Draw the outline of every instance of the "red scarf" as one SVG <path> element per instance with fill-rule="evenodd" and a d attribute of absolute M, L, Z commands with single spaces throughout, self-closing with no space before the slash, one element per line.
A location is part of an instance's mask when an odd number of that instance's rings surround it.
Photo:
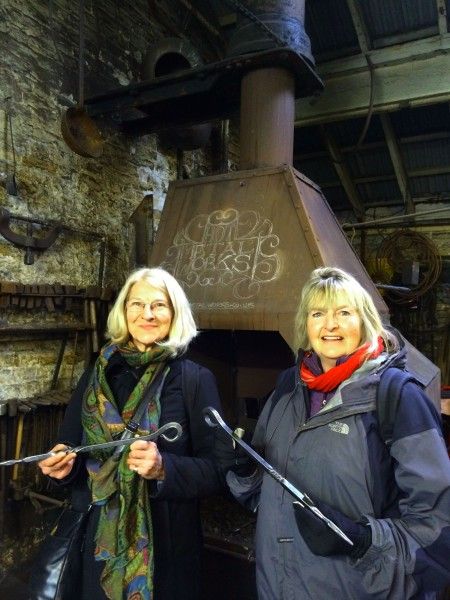
<path fill-rule="evenodd" d="M 345 362 L 332 368 L 326 372 L 316 376 L 307 368 L 303 361 L 300 367 L 300 376 L 303 382 L 305 382 L 308 388 L 314 390 L 326 393 L 331 391 L 338 387 L 342 382 L 352 375 L 352 373 L 362 365 L 365 360 L 376 358 L 384 349 L 384 344 L 382 338 L 378 337 L 378 347 L 368 356 L 368 350 L 370 343 L 368 342 L 362 346 L 352 354 L 349 357 Z"/>

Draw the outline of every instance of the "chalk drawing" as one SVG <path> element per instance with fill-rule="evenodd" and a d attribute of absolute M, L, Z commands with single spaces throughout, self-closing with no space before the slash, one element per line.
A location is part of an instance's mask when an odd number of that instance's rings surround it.
<path fill-rule="evenodd" d="M 230 208 L 196 216 L 181 230 L 175 235 L 172 245 L 168 249 L 162 266 L 171 272 L 187 288 L 198 286 L 218 286 L 231 288 L 233 297 L 237 300 L 251 299 L 260 292 L 261 286 L 278 278 L 281 270 L 281 261 L 278 249 L 280 237 L 273 233 L 273 222 L 252 210 L 240 211 Z"/>
<path fill-rule="evenodd" d="M 197 310 L 220 311 L 235 310 L 254 310 L 256 306 L 254 302 L 232 302 L 224 301 L 222 302 L 198 302 L 191 303 L 192 309 Z"/>

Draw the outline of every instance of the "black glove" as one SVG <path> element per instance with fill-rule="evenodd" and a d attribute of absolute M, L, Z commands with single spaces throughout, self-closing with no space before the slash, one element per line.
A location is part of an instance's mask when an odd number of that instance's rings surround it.
<path fill-rule="evenodd" d="M 372 542 L 371 529 L 369 525 L 354 521 L 339 511 L 321 501 L 313 501 L 322 514 L 335 523 L 347 536 L 354 543 L 353 547 L 331 529 L 318 517 L 308 509 L 303 507 L 297 502 L 293 503 L 297 526 L 305 542 L 313 553 L 320 556 L 347 555 L 354 559 L 361 558 L 368 549 Z"/>
<path fill-rule="evenodd" d="M 255 470 L 255 464 L 249 456 L 238 443 L 235 442 L 235 448 L 232 439 L 222 428 L 216 427 L 215 431 L 214 452 L 215 461 L 219 465 L 223 472 L 232 471 L 239 476 L 245 477 L 251 475 Z"/>

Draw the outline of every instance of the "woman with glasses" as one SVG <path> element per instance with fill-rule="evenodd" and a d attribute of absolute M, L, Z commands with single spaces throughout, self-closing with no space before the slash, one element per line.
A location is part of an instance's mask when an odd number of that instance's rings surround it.
<path fill-rule="evenodd" d="M 217 429 L 216 455 L 227 473 L 227 482 L 235 497 L 257 512 L 256 557 L 258 596 L 260 600 L 288 599 L 295 600 L 397 600 L 431 598 L 450 581 L 450 466 L 441 432 L 439 415 L 418 384 L 411 380 L 401 388 L 396 413 L 391 415 L 392 442 L 389 446 L 380 427 L 377 393 L 380 382 L 388 368 L 396 381 L 404 375 L 405 352 L 396 334 L 385 328 L 370 296 L 352 276 L 337 268 L 323 267 L 313 271 L 303 289 L 295 324 L 298 352 L 297 365 L 282 373 L 258 420 L 252 443 L 281 474 L 302 492 L 308 494 L 324 516 L 332 520 L 350 540 L 351 544 L 338 536 L 309 510 L 293 503 L 294 498 L 272 478 L 255 470 L 255 464 L 236 455 L 231 444 Z M 394 398 L 384 398 L 388 405 Z"/>
<path fill-rule="evenodd" d="M 217 492 L 221 486 L 220 474 L 212 459 L 213 433 L 202 418 L 202 408 L 211 405 L 220 408 L 216 383 L 211 371 L 181 358 L 197 331 L 186 295 L 172 275 L 160 268 L 143 268 L 131 274 L 122 288 L 108 317 L 106 334 L 109 341 L 102 349 L 94 367 L 83 375 L 68 406 L 55 451 L 83 444 L 98 444 L 120 438 L 128 427 L 142 436 L 171 421 L 182 425 L 182 436 L 175 442 L 170 443 L 161 437 L 156 441 L 136 441 L 121 452 L 99 451 L 92 455 L 58 454 L 39 463 L 41 471 L 59 483 L 72 486 L 72 503 L 75 510 L 86 511 L 92 504 L 83 555 L 83 571 L 76 597 L 85 600 L 123 599 L 195 600 L 199 598 L 199 568 L 202 542 L 198 508 L 198 498 Z M 137 429 L 133 419 L 140 408 L 141 416 Z M 146 398 L 149 388 L 153 392 Z"/>

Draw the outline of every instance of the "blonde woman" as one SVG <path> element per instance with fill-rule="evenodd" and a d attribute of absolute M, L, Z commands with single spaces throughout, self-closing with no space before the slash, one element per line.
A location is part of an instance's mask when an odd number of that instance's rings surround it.
<path fill-rule="evenodd" d="M 208 405 L 220 406 L 215 379 L 210 371 L 182 358 L 183 353 L 197 332 L 188 301 L 183 290 L 171 274 L 160 268 L 143 268 L 131 274 L 123 286 L 109 315 L 107 325 L 108 343 L 102 349 L 93 371 L 84 374 L 69 404 L 55 450 L 86 444 L 100 443 L 119 438 L 131 420 L 152 381 L 160 381 L 146 408 L 138 429 L 141 436 L 173 420 L 182 425 L 183 433 L 178 441 L 170 443 L 159 437 L 158 442 L 136 441 L 119 455 L 111 456 L 111 451 L 92 455 L 58 454 L 41 462 L 39 466 L 45 475 L 72 488 L 72 505 L 77 510 L 84 511 L 92 504 L 83 555 L 83 571 L 78 590 L 73 590 L 80 600 L 128 599 L 195 600 L 199 598 L 201 536 L 197 499 L 221 489 L 220 474 L 212 459 L 213 435 L 202 417 L 202 409 Z M 192 397 L 185 397 L 183 372 L 193 378 Z"/>
<path fill-rule="evenodd" d="M 418 385 L 411 381 L 404 385 L 393 421 L 393 443 L 388 449 L 380 430 L 377 408 L 377 392 L 380 380 L 388 367 L 403 367 L 406 357 L 400 340 L 383 326 L 371 297 L 352 276 L 338 268 L 323 267 L 313 271 L 303 290 L 296 320 L 296 330 L 299 349 L 297 365 L 282 373 L 258 420 L 252 443 L 280 473 L 299 489 L 309 494 L 324 514 L 335 522 L 352 541 L 353 546 L 342 540 L 306 509 L 294 510 L 291 496 L 271 477 L 254 470 L 254 466 L 235 458 L 231 444 L 216 442 L 218 460 L 227 472 L 227 482 L 235 497 L 258 513 L 256 539 L 256 563 L 259 600 L 289 599 L 294 600 L 399 600 L 431 598 L 450 581 L 450 465 L 443 440 L 437 411 Z M 397 368 L 394 377 L 402 375 Z"/>

